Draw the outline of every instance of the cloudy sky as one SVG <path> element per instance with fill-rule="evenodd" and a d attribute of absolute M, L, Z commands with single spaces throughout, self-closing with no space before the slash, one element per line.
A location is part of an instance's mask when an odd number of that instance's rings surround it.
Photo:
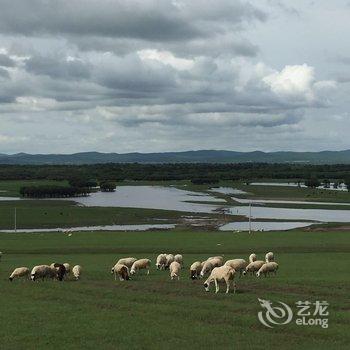
<path fill-rule="evenodd" d="M 337 150 L 350 148 L 350 0 L 261 0 L 257 1 L 205 0 L 0 0 L 0 153 L 71 153 L 83 151 L 124 152 L 175 151 L 205 149 L 222 149 L 243 151 L 260 150 L 268 151 L 281 150 L 314 151 L 328 149 Z"/>

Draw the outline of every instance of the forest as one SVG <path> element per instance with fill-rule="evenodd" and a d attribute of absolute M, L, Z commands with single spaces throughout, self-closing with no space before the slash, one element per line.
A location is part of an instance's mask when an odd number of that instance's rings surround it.
<path fill-rule="evenodd" d="M 350 176 L 350 164 L 328 165 L 287 164 L 251 163 L 225 164 L 194 163 L 166 164 L 111 163 L 104 164 L 82 165 L 0 165 L 0 180 L 31 180 L 35 179 L 50 180 L 70 180 L 70 185 L 78 187 L 91 187 L 98 183 L 130 180 L 137 181 L 159 181 L 190 180 L 194 183 L 215 183 L 221 180 L 229 180 L 252 181 L 256 179 L 283 179 L 297 181 L 306 181 L 311 179 L 339 181 L 347 181 Z M 88 182 L 83 186 L 78 182 Z"/>

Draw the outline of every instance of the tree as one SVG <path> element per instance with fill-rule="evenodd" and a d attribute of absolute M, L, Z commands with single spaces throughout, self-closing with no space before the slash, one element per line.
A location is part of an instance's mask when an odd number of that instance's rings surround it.
<path fill-rule="evenodd" d="M 321 184 L 319 180 L 317 178 L 313 177 L 313 178 L 308 179 L 305 181 L 305 185 L 308 187 L 312 188 L 316 188 L 320 186 Z"/>
<path fill-rule="evenodd" d="M 100 185 L 100 187 L 101 191 L 106 192 L 111 192 L 115 191 L 116 187 L 116 183 L 109 181 L 105 181 L 107 182 L 102 182 Z"/>
<path fill-rule="evenodd" d="M 344 184 L 346 185 L 348 191 L 350 192 L 350 177 L 346 177 L 344 180 Z"/>

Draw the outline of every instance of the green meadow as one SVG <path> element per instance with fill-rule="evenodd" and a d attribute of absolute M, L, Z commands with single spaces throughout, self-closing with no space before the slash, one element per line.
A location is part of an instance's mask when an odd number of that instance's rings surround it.
<path fill-rule="evenodd" d="M 226 349 L 297 349 L 347 349 L 350 341 L 348 326 L 350 322 L 349 301 L 350 232 L 306 232 L 298 231 L 253 233 L 255 234 L 173 230 L 145 232 L 96 232 L 74 233 L 70 236 L 63 233 L 0 234 L 0 249 L 3 253 L 0 269 L 0 284 L 1 296 L 0 329 L 1 349 L 168 349 L 176 347 L 187 349 L 219 348 Z M 188 270 L 190 264 L 196 260 L 202 260 L 211 255 L 223 255 L 225 259 L 240 257 L 247 259 L 249 254 L 255 252 L 260 259 L 269 250 L 273 251 L 280 268 L 276 276 L 258 278 L 251 276 L 237 278 L 238 293 L 224 294 L 224 285 L 216 295 L 213 286 L 210 293 L 204 291 L 203 280 L 190 281 Z M 329 327 L 311 326 L 299 326 L 294 323 L 267 328 L 258 321 L 258 312 L 262 310 L 257 298 L 286 303 L 295 311 L 297 301 L 327 301 L 329 305 Z M 36 282 L 16 280 L 9 283 L 8 276 L 15 267 L 24 266 L 31 268 L 37 264 L 49 264 L 55 261 L 81 265 L 85 271 L 80 281 L 69 280 L 62 282 L 50 281 Z M 128 281 L 115 281 L 109 271 L 117 259 L 124 256 L 146 257 L 152 259 L 152 270 L 148 277 L 141 272 Z M 157 271 L 154 265 L 157 254 L 162 252 L 181 253 L 184 257 L 185 266 L 182 271 L 180 281 L 170 281 L 169 271 Z"/>

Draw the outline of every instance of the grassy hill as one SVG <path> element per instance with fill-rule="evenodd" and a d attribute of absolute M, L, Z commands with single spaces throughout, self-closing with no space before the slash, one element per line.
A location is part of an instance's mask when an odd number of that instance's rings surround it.
<path fill-rule="evenodd" d="M 240 152 L 220 150 L 199 150 L 197 151 L 173 152 L 147 153 L 127 153 L 123 154 L 115 153 L 86 152 L 71 154 L 31 154 L 21 153 L 10 155 L 0 154 L 0 164 L 80 164 L 111 163 L 215 163 L 231 163 L 254 162 L 282 163 L 286 162 L 318 164 L 331 164 L 350 163 L 350 150 L 338 151 L 306 152 L 263 152 L 259 151 L 249 152 Z"/>

